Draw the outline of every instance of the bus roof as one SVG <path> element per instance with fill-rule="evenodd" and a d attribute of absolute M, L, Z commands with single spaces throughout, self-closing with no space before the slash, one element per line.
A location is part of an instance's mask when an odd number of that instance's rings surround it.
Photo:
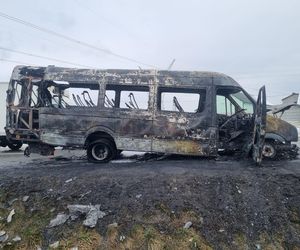
<path fill-rule="evenodd" d="M 46 67 L 24 66 L 16 66 L 13 71 L 11 80 L 19 80 L 25 77 L 31 77 L 35 79 L 39 79 L 49 81 L 63 81 L 73 83 L 90 83 L 88 84 L 103 82 L 111 84 L 134 84 L 141 85 L 154 83 L 158 83 L 159 85 L 172 86 L 205 86 L 209 85 L 224 86 L 233 86 L 240 87 L 240 85 L 232 78 L 224 74 L 215 72 L 201 71 L 175 71 L 143 69 L 139 70 L 127 69 L 85 69 L 67 68 L 51 66 Z"/>

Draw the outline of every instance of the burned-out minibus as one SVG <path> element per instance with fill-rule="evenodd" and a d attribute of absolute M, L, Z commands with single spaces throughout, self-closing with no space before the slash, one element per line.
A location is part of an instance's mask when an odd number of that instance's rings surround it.
<path fill-rule="evenodd" d="M 298 140 L 298 133 L 295 127 L 280 119 L 266 115 L 266 95 L 264 86 L 260 89 L 257 102 L 231 77 L 220 73 L 206 72 L 139 70 L 111 70 L 73 69 L 50 66 L 46 67 L 17 66 L 13 71 L 7 93 L 7 111 L 6 134 L 9 139 L 30 144 L 25 153 L 38 152 L 45 155 L 52 154 L 56 146 L 86 148 L 89 161 L 102 163 L 115 158 L 122 150 L 205 156 L 216 156 L 220 153 L 237 153 L 251 156 L 259 164 L 263 157 L 274 158 L 281 149 L 296 154 L 297 148 L 291 143 Z"/>

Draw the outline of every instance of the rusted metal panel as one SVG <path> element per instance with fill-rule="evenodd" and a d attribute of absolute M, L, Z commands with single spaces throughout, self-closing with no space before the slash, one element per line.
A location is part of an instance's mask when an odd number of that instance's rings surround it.
<path fill-rule="evenodd" d="M 297 141 L 298 139 L 298 135 L 297 128 L 285 121 L 279 118 L 277 118 L 269 115 L 267 116 L 266 131 L 268 133 L 272 133 L 277 134 L 285 138 L 289 141 Z"/>
<path fill-rule="evenodd" d="M 199 141 L 184 140 L 168 139 L 162 140 L 154 139 L 152 145 L 152 151 L 157 152 L 170 153 L 174 153 L 190 155 L 197 155 L 208 156 L 210 152 L 208 149 L 208 145 L 201 144 Z"/>
<path fill-rule="evenodd" d="M 118 136 L 115 138 L 115 142 L 118 149 L 124 149 L 130 151 L 136 151 L 151 152 L 152 150 L 152 139 L 150 138 L 136 138 L 122 137 Z"/>
<path fill-rule="evenodd" d="M 40 141 L 46 144 L 52 145 L 55 146 L 59 145 L 60 146 L 74 146 L 83 147 L 84 143 L 84 139 L 85 139 L 83 134 L 65 134 L 60 131 L 54 130 L 49 130 L 51 129 L 44 131 L 43 131 L 40 136 Z"/>

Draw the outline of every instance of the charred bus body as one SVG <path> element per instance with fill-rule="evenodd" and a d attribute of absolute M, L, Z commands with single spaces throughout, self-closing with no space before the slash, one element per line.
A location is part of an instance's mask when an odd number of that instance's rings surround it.
<path fill-rule="evenodd" d="M 10 150 L 14 151 L 18 151 L 22 146 L 22 142 L 18 141 L 9 141 L 6 136 L 5 130 L 4 129 L 6 122 L 5 114 L 6 110 L 6 93 L 8 82 L 0 82 L 0 111 L 2 114 L 1 118 L 0 119 L 0 147 L 9 147 Z"/>
<path fill-rule="evenodd" d="M 9 139 L 28 143 L 31 151 L 43 154 L 51 154 L 56 146 L 87 148 L 88 160 L 95 162 L 105 162 L 111 160 L 122 150 L 153 152 L 207 156 L 217 156 L 219 152 L 238 152 L 247 155 L 251 153 L 255 161 L 259 163 L 263 156 L 273 158 L 279 150 L 297 151 L 291 142 L 298 140 L 297 128 L 277 118 L 266 116 L 266 104 L 264 87 L 260 91 L 258 101 L 254 101 L 240 85 L 230 77 L 220 73 L 204 72 L 129 70 L 101 70 L 60 68 L 52 66 L 44 67 L 17 66 L 13 71 L 7 94 L 7 115 L 6 132 Z"/>

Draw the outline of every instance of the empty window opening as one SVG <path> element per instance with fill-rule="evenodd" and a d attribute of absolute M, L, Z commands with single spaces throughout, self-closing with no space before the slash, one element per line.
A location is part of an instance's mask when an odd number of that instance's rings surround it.
<path fill-rule="evenodd" d="M 165 111 L 179 112 L 194 113 L 201 112 L 204 106 L 205 95 L 205 91 L 200 90 L 202 91 L 191 89 L 174 89 L 174 88 L 169 91 L 168 88 L 161 88 L 159 92 L 160 92 L 160 101 L 159 106 L 160 104 L 160 110 Z"/>
<path fill-rule="evenodd" d="M 106 90 L 105 95 L 104 106 L 108 108 L 112 108 L 116 107 L 116 91 L 114 90 Z"/>
<path fill-rule="evenodd" d="M 134 110 L 147 110 L 149 106 L 149 87 L 145 86 L 134 86 L 118 85 L 114 85 L 110 84 L 105 87 L 107 88 L 106 89 L 104 98 L 104 106 L 107 108 L 118 108 Z"/>
<path fill-rule="evenodd" d="M 143 91 L 130 91 L 126 90 L 128 91 L 121 91 L 120 104 L 120 108 L 131 109 L 139 109 L 144 110 L 148 109 L 149 92 Z"/>
<path fill-rule="evenodd" d="M 90 107 L 94 107 L 98 105 L 98 97 L 99 91 L 98 89 L 82 88 L 74 88 L 71 87 L 66 89 L 62 92 L 62 106 L 69 106 Z M 55 95 L 56 99 L 59 95 Z"/>
<path fill-rule="evenodd" d="M 32 88 L 30 100 L 30 106 L 32 107 L 36 107 L 38 104 L 38 86 L 34 85 L 32 85 Z"/>
<path fill-rule="evenodd" d="M 16 106 L 20 104 L 21 98 L 21 93 L 22 87 L 21 83 L 17 82 L 15 82 L 15 93 L 14 106 Z"/>
<path fill-rule="evenodd" d="M 92 107 L 97 106 L 98 102 L 98 90 L 93 90 L 86 88 L 69 88 L 62 90 L 54 86 L 50 86 L 43 89 L 40 94 L 39 106 L 54 107 L 58 108 L 77 107 L 75 106 L 82 107 Z M 34 91 L 32 94 L 34 97 L 36 92 Z M 33 105 L 35 102 L 33 99 L 32 101 Z"/>

